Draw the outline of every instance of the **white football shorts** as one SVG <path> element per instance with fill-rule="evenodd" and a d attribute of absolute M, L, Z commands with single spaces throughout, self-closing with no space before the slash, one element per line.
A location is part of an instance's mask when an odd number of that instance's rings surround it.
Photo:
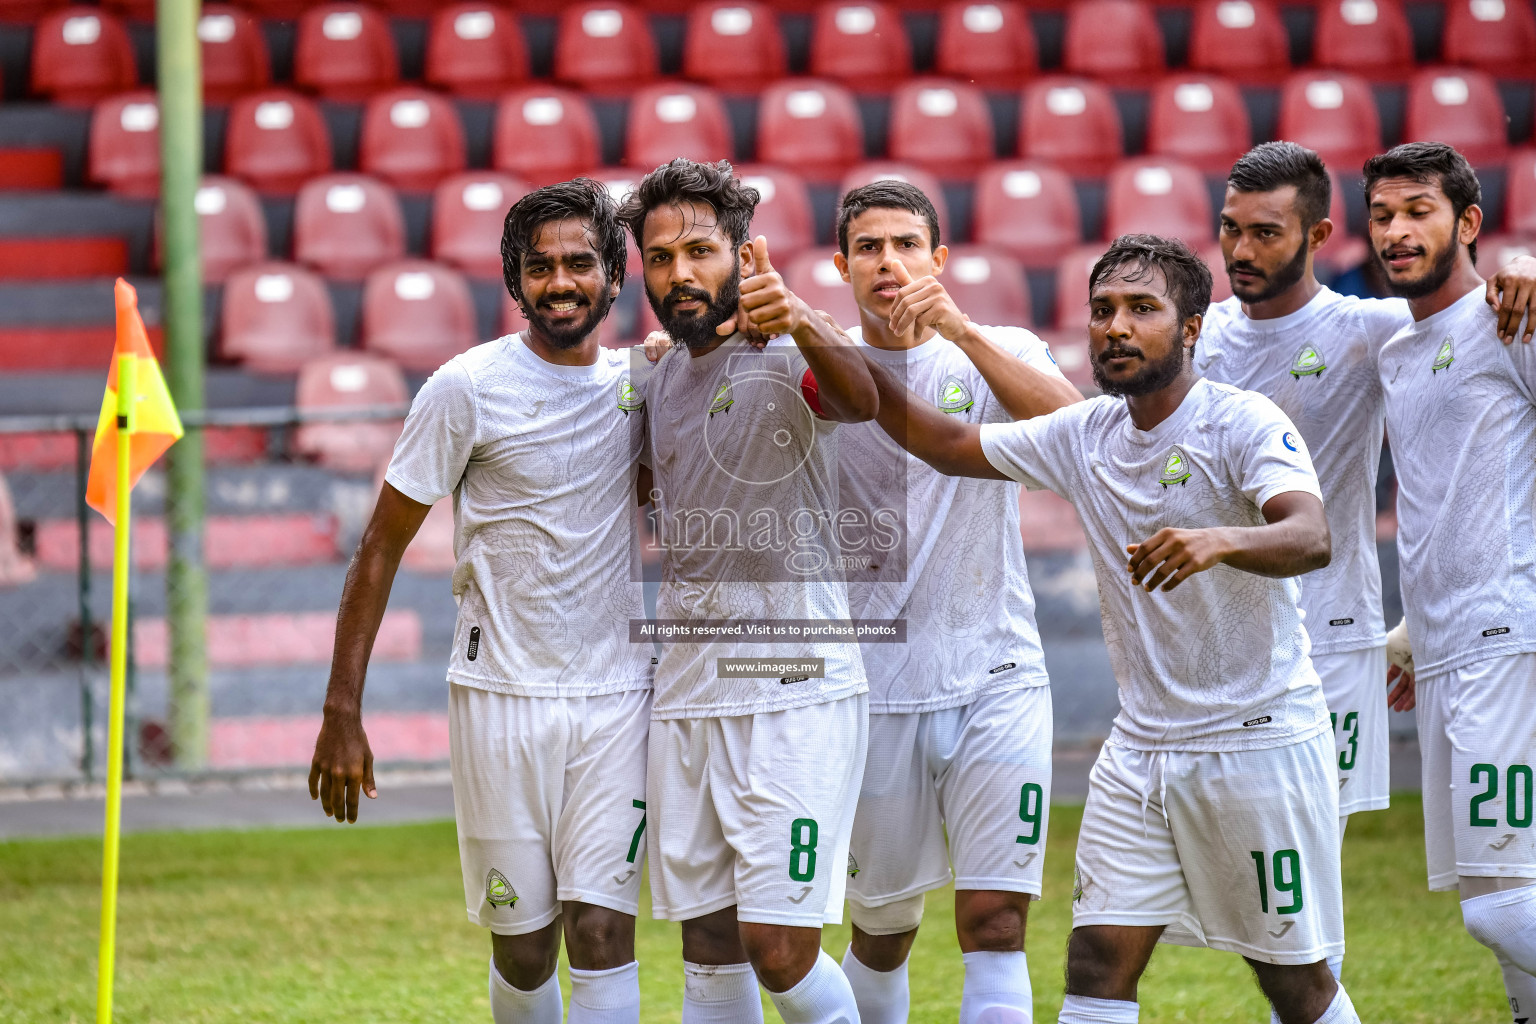
<path fill-rule="evenodd" d="M 1385 645 L 1360 650 L 1311 656 L 1320 679 L 1333 724 L 1338 771 L 1340 815 L 1389 807 L 1390 791 L 1389 732 L 1386 679 L 1387 665 Z"/>

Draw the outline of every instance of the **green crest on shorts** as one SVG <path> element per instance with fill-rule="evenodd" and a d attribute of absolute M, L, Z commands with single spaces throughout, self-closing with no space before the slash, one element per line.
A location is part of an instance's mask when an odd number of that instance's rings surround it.
<path fill-rule="evenodd" d="M 1441 370 L 1446 369 L 1454 362 L 1453 339 L 1452 335 L 1447 335 L 1444 340 L 1432 365 L 1432 374 Z"/>
<path fill-rule="evenodd" d="M 1306 376 L 1321 374 L 1326 368 L 1324 356 L 1314 344 L 1305 344 L 1295 357 L 1289 372 L 1296 379 Z"/>
<path fill-rule="evenodd" d="M 517 893 L 508 880 L 500 871 L 493 868 L 488 873 L 486 879 L 486 899 L 493 907 L 502 906 L 514 906 L 519 897 Z"/>
<path fill-rule="evenodd" d="M 1164 466 L 1158 482 L 1165 487 L 1175 484 L 1182 484 L 1192 475 L 1188 467 L 1188 459 L 1181 447 L 1175 445 L 1166 456 Z"/>

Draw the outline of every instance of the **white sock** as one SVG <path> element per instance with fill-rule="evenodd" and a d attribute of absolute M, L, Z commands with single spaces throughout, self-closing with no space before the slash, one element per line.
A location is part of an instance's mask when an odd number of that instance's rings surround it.
<path fill-rule="evenodd" d="M 782 993 L 769 992 L 769 996 L 786 1024 L 859 1024 L 860 1020 L 856 1001 L 848 980 L 839 966 L 825 951 L 820 950 L 815 964 L 807 975 L 796 985 Z"/>
<path fill-rule="evenodd" d="M 638 977 L 638 962 L 632 963 L 606 970 L 582 970 L 570 967 L 571 992 L 568 1024 L 639 1024 L 640 992 Z"/>
<path fill-rule="evenodd" d="M 492 958 L 489 974 L 489 994 L 494 1024 L 561 1024 L 563 1016 L 562 998 L 558 982 L 558 975 L 554 974 L 535 990 L 526 991 L 515 988 L 501 976 Z"/>
<path fill-rule="evenodd" d="M 1536 977 L 1523 971 L 1506 958 L 1501 956 L 1498 958 L 1513 1021 L 1536 1020 Z"/>
<path fill-rule="evenodd" d="M 1022 951 L 998 952 L 978 951 L 962 955 L 965 971 L 959 1014 L 959 1024 L 1032 1024 L 1032 989 L 1028 971 L 1026 954 Z"/>
<path fill-rule="evenodd" d="M 755 974 L 749 963 L 713 966 L 684 962 L 685 985 L 681 1024 L 762 1024 L 763 1018 L 761 999 Z"/>
<path fill-rule="evenodd" d="M 1068 994 L 1065 998 L 1057 1024 L 1139 1024 L 1139 1003 L 1135 1002 L 1094 998 Z"/>
<path fill-rule="evenodd" d="M 1536 884 L 1493 892 L 1462 900 L 1461 905 L 1467 930 L 1479 942 L 1527 973 L 1536 974 Z"/>
<path fill-rule="evenodd" d="M 842 961 L 842 970 L 847 977 L 858 1007 L 861 1024 L 906 1024 L 909 1010 L 908 962 L 904 960 L 900 966 L 891 971 L 877 971 L 859 961 L 850 945 Z"/>
<path fill-rule="evenodd" d="M 1335 996 L 1329 1006 L 1314 1024 L 1362 1024 L 1343 985 L 1338 985 Z"/>

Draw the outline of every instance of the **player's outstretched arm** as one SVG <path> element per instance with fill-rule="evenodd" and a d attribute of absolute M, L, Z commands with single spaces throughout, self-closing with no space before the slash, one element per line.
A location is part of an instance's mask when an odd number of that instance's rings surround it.
<path fill-rule="evenodd" d="M 1128 545 L 1128 568 L 1135 583 L 1149 592 L 1160 588 L 1169 592 L 1189 577 L 1223 563 L 1244 571 L 1275 578 L 1299 575 L 1326 566 L 1331 559 L 1331 540 L 1322 501 L 1314 495 L 1300 490 L 1275 495 L 1261 509 L 1267 524 L 1262 526 L 1197 529 L 1163 528 L 1141 543 Z"/>
<path fill-rule="evenodd" d="M 948 415 L 909 391 L 889 370 L 868 357 L 864 357 L 878 393 L 879 402 L 876 419 L 880 427 L 900 446 L 946 475 L 996 479 L 1008 479 L 985 457 L 980 438 L 980 427 Z"/>
<path fill-rule="evenodd" d="M 1486 302 L 1497 311 L 1497 329 L 1500 340 L 1509 345 L 1519 336 L 1523 342 L 1529 344 L 1536 333 L 1536 293 L 1536 257 L 1522 255 L 1516 257 L 1503 267 L 1487 283 Z M 1523 319 L 1525 323 L 1524 332 L 1519 331 Z"/>
<path fill-rule="evenodd" d="M 823 418 L 843 422 L 863 422 L 874 418 L 877 404 L 876 389 L 863 359 L 849 338 L 788 289 L 781 276 L 771 267 L 766 238 L 760 235 L 753 240 L 754 273 L 741 283 L 741 304 L 751 324 L 764 335 L 789 334 L 794 338 L 816 382 Z"/>
<path fill-rule="evenodd" d="M 1012 418 L 1025 419 L 1044 415 L 1083 399 L 1077 388 L 1063 379 L 1041 372 L 1005 350 L 988 338 L 962 313 L 938 278 L 928 275 L 914 280 L 900 261 L 894 261 L 893 272 L 900 289 L 890 316 L 890 329 L 899 335 L 913 329 L 920 336 L 930 327 L 962 349 Z"/>
<path fill-rule="evenodd" d="M 326 815 L 347 822 L 356 822 L 360 791 L 372 799 L 378 795 L 373 778 L 373 758 L 361 721 L 362 694 L 368 661 L 402 556 L 431 507 L 405 496 L 386 482 L 347 573 L 340 603 L 331 671 L 309 781 L 312 799 L 319 799 Z"/>

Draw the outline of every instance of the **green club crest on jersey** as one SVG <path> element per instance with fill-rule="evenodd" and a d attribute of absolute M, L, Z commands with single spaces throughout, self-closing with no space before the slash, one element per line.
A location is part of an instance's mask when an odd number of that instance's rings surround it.
<path fill-rule="evenodd" d="M 633 384 L 630 374 L 625 373 L 620 377 L 617 387 L 617 408 L 627 416 L 631 412 L 635 412 L 645 409 L 645 398 Z"/>
<path fill-rule="evenodd" d="M 942 412 L 953 414 L 966 411 L 974 405 L 974 399 L 966 384 L 954 375 L 947 375 L 940 384 L 938 406 Z"/>
<path fill-rule="evenodd" d="M 1452 335 L 1447 335 L 1444 340 L 1432 365 L 1432 374 L 1449 367 L 1454 362 L 1453 343 Z"/>
<path fill-rule="evenodd" d="M 488 873 L 486 879 L 486 899 L 493 907 L 504 906 L 514 906 L 519 898 L 517 893 L 508 880 L 500 871 L 493 868 Z"/>
<path fill-rule="evenodd" d="M 1187 456 L 1180 446 L 1175 445 L 1169 452 L 1165 459 L 1165 463 L 1158 482 L 1165 488 L 1174 484 L 1183 484 L 1191 475 Z"/>
<path fill-rule="evenodd" d="M 848 857 L 847 869 L 849 877 L 854 877 L 860 872 L 860 866 L 850 850 Z"/>
<path fill-rule="evenodd" d="M 1320 375 L 1326 368 L 1324 356 L 1314 344 L 1305 344 L 1295 357 L 1289 372 L 1295 380 L 1305 376 Z"/>
<path fill-rule="evenodd" d="M 708 415 L 711 417 L 717 413 L 727 413 L 730 407 L 734 404 L 734 400 L 731 381 L 727 378 L 721 381 L 718 385 L 713 399 L 708 410 Z"/>

